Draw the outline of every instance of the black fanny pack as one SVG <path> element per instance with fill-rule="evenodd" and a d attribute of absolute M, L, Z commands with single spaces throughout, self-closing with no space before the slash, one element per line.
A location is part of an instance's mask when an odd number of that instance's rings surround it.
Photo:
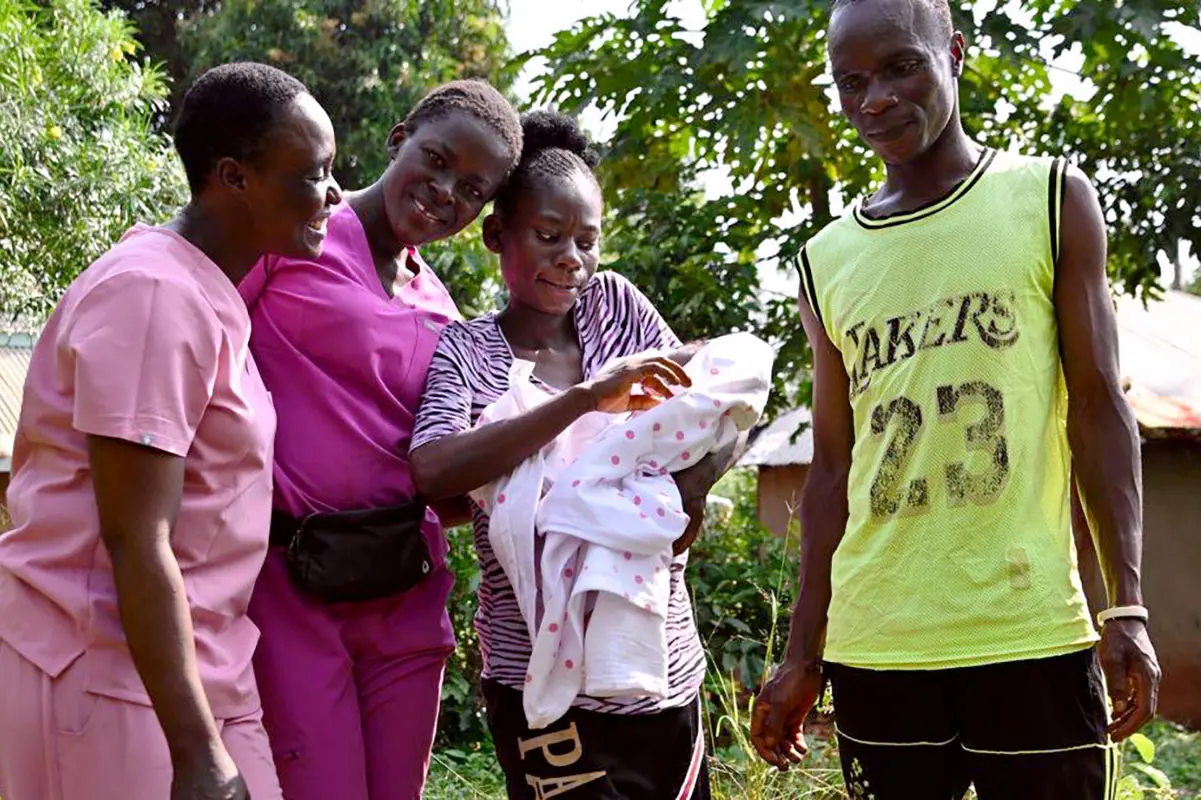
<path fill-rule="evenodd" d="M 327 602 L 365 601 L 396 595 L 420 583 L 432 570 L 432 560 L 422 528 L 426 507 L 425 502 L 413 502 L 384 508 L 311 514 L 299 520 L 277 510 L 272 512 L 270 544 L 287 547 L 287 564 L 292 580 L 300 589 Z"/>

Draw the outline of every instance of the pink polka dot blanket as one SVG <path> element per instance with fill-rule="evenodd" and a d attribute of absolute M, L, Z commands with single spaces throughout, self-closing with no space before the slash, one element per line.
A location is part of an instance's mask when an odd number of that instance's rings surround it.
<path fill-rule="evenodd" d="M 523 696 L 529 727 L 542 728 L 562 717 L 580 692 L 594 697 L 667 696 L 666 620 L 673 544 L 689 524 L 672 474 L 687 469 L 758 422 L 770 391 L 774 351 L 754 335 L 739 333 L 714 339 L 701 348 L 685 368 L 693 385 L 648 411 L 618 415 L 595 413 L 585 415 L 512 473 L 471 493 L 473 498 L 490 517 L 490 544 L 515 591 L 534 646 Z M 531 361 L 514 361 L 509 391 L 482 413 L 480 426 L 524 413 L 553 396 L 553 390 L 535 381 Z"/>

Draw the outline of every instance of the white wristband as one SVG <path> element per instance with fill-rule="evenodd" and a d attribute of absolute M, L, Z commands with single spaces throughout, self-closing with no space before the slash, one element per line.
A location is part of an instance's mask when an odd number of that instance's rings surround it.
<path fill-rule="evenodd" d="M 1146 621 L 1149 619 L 1149 612 L 1144 606 L 1136 605 L 1131 606 L 1118 606 L 1109 608 L 1102 611 L 1097 614 L 1097 621 L 1100 626 L 1113 619 L 1135 619 Z"/>

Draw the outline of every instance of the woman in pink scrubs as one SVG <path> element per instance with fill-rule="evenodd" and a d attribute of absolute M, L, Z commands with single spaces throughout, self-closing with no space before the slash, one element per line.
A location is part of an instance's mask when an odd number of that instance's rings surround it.
<path fill-rule="evenodd" d="M 182 101 L 175 138 L 193 196 L 177 217 L 161 227 L 136 226 L 71 284 L 45 327 L 33 352 L 16 440 L 8 504 L 15 527 L 0 538 L 0 794 L 6 800 L 197 800 L 280 799 L 251 664 L 258 633 L 245 612 L 267 548 L 274 411 L 248 347 L 250 320 L 235 286 L 266 250 L 315 258 L 321 251 L 326 220 L 341 196 L 330 174 L 335 139 L 329 118 L 300 82 L 277 70 L 257 63 L 217 67 L 199 78 Z"/>
<path fill-rule="evenodd" d="M 249 613 L 263 632 L 255 660 L 267 727 L 285 796 L 292 800 L 410 800 L 421 796 L 436 724 L 444 665 L 455 644 L 445 605 L 454 579 L 444 565 L 447 546 L 437 514 L 416 501 L 407 457 L 412 426 L 440 329 L 459 314 L 450 295 L 416 250 L 418 246 L 454 235 L 476 218 L 514 166 L 522 149 L 518 115 L 495 89 L 482 81 L 456 81 L 433 90 L 389 135 L 390 164 L 376 184 L 348 195 L 331 217 L 324 251 L 319 258 L 264 258 L 241 287 L 253 320 L 252 346 L 280 418 L 275 451 L 272 547 L 255 590 Z M 312 558 L 323 566 L 305 571 L 292 564 L 314 531 L 324 531 Z M 337 593 L 319 579 L 343 577 Z M 380 553 L 381 541 L 401 549 Z"/>

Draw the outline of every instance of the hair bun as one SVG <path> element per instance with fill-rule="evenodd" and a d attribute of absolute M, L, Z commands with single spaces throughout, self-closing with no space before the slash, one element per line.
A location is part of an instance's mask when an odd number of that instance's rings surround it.
<path fill-rule="evenodd" d="M 527 159 L 539 151 L 549 149 L 562 149 L 577 155 L 590 169 L 596 167 L 600 161 L 600 153 L 579 125 L 577 119 L 557 111 L 544 109 L 524 113 L 521 117 L 523 133 L 523 160 Z"/>

